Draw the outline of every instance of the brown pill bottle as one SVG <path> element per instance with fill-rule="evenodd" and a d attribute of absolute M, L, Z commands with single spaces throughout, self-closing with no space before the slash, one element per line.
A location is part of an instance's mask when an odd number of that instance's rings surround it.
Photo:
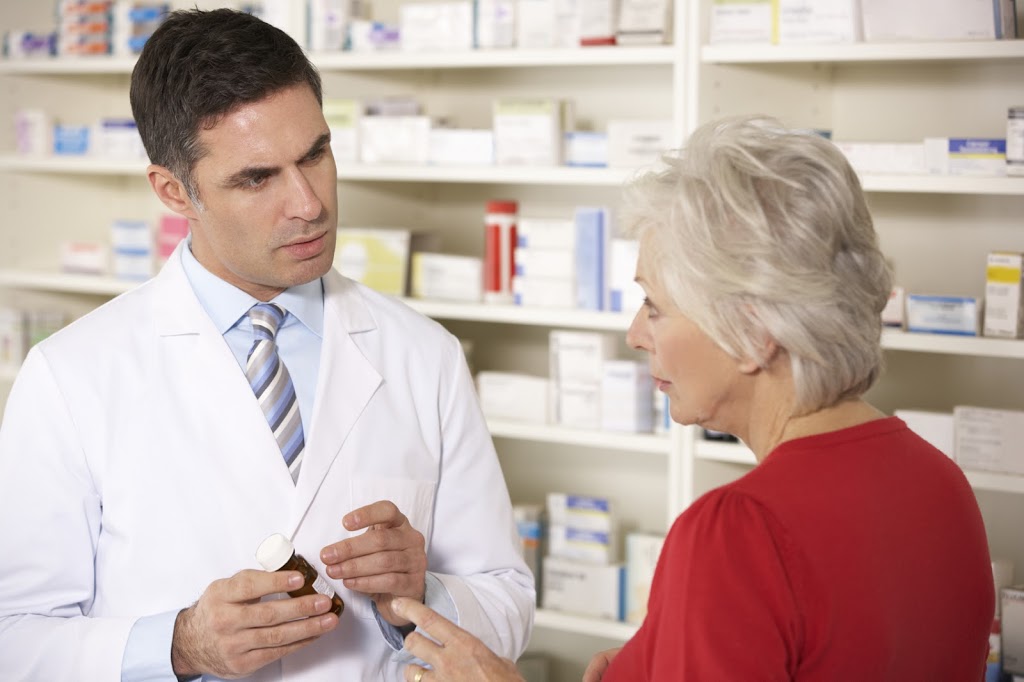
<path fill-rule="evenodd" d="M 287 592 L 290 596 L 295 597 L 317 594 L 322 594 L 332 599 L 332 606 L 330 610 L 340 618 L 345 606 L 343 601 L 331 586 L 303 556 L 295 552 L 294 547 L 290 540 L 283 535 L 275 533 L 264 540 L 257 549 L 256 559 L 265 570 L 270 571 L 292 570 L 300 572 L 304 578 L 304 584 L 296 590 Z"/>

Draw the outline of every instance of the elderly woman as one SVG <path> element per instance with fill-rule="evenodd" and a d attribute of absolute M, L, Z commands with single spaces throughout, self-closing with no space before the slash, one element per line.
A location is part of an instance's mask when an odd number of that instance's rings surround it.
<path fill-rule="evenodd" d="M 711 123 L 696 131 L 680 154 L 666 158 L 667 169 L 639 179 L 626 189 L 628 227 L 641 241 L 637 278 L 647 295 L 626 336 L 631 345 L 646 352 L 657 387 L 670 397 L 672 419 L 738 435 L 754 452 L 759 464 L 744 477 L 703 495 L 678 518 L 667 537 L 655 575 L 646 620 L 625 647 L 597 655 L 586 672 L 585 681 L 698 680 L 979 680 L 983 676 L 994 606 L 994 591 L 984 526 L 972 490 L 956 464 L 893 417 L 885 416 L 861 398 L 881 373 L 880 314 L 890 292 L 890 277 L 857 176 L 833 144 L 815 135 L 789 131 L 769 120 L 737 119 Z M 407 681 L 517 680 L 515 668 L 421 605 L 398 599 L 397 608 L 442 644 L 412 633 L 405 648 L 434 668 L 407 667 Z"/>

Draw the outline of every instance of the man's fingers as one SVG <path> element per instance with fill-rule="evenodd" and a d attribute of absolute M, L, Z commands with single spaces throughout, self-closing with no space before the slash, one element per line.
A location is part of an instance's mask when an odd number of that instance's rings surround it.
<path fill-rule="evenodd" d="M 212 593 L 220 600 L 233 603 L 244 603 L 258 600 L 267 595 L 295 590 L 303 584 L 303 576 L 296 571 L 269 572 L 260 570 L 247 569 L 237 573 L 229 579 L 215 581 L 211 586 Z"/>
<path fill-rule="evenodd" d="M 248 628 L 265 628 L 300 619 L 309 618 L 327 613 L 331 605 L 331 599 L 323 595 L 313 595 L 295 598 L 271 600 L 245 606 L 240 619 L 240 626 Z"/>
<path fill-rule="evenodd" d="M 373 526 L 390 527 L 397 527 L 406 522 L 406 518 L 393 502 L 386 500 L 381 500 L 352 511 L 342 519 L 344 527 L 349 531 L 353 531 Z"/>
<path fill-rule="evenodd" d="M 456 637 L 461 630 L 453 623 L 423 604 L 412 599 L 400 597 L 393 600 L 390 606 L 394 612 L 414 623 L 442 646 Z M 418 645 L 420 640 L 436 649 L 436 645 L 415 633 L 411 633 L 406 639 L 406 648 L 409 648 L 409 640 L 415 636 L 414 642 Z M 416 652 L 412 652 L 425 661 L 432 662 Z"/>

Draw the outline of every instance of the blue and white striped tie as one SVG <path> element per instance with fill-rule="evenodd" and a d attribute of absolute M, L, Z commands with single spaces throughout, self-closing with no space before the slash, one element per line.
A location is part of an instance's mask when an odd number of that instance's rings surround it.
<path fill-rule="evenodd" d="M 297 481 L 304 448 L 304 435 L 295 390 L 288 371 L 279 356 L 275 336 L 287 313 L 282 307 L 276 304 L 260 303 L 253 306 L 248 313 L 253 327 L 254 341 L 249 353 L 246 366 L 246 376 L 273 432 L 293 480 Z"/>

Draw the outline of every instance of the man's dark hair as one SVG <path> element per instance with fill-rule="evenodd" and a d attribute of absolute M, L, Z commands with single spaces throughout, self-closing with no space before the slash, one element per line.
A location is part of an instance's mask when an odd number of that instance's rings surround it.
<path fill-rule="evenodd" d="M 147 41 L 132 73 L 130 93 L 132 112 L 151 162 L 168 168 L 183 184 L 194 203 L 199 199 L 193 173 L 195 165 L 206 153 L 199 141 L 200 130 L 211 128 L 237 107 L 260 100 L 290 86 L 306 83 L 322 105 L 321 77 L 297 43 L 283 31 L 248 14 L 225 9 L 211 11 L 189 10 L 172 12 Z"/>

